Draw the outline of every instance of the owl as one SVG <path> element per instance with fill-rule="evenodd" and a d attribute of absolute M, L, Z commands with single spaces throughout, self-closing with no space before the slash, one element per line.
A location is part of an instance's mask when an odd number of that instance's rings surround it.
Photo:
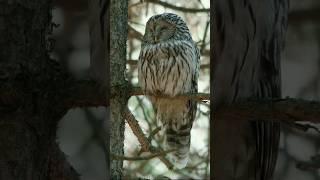
<path fill-rule="evenodd" d="M 197 109 L 197 105 L 196 101 L 185 98 L 175 97 L 178 95 L 190 93 L 197 93 L 197 82 L 199 74 L 199 65 L 200 53 L 193 40 L 186 24 L 178 15 L 170 13 L 165 13 L 152 16 L 147 22 L 145 32 L 142 43 L 138 63 L 138 74 L 139 84 L 152 103 L 155 111 L 157 121 L 161 128 L 161 132 L 164 136 L 165 142 L 165 149 L 169 150 L 173 149 L 176 150 L 168 155 L 169 160 L 173 163 L 176 168 L 181 168 L 185 167 L 188 161 L 188 155 L 190 147 L 190 133 Z"/>

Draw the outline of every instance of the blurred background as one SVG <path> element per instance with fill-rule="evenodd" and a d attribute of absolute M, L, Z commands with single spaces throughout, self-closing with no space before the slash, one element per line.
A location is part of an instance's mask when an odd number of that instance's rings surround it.
<path fill-rule="evenodd" d="M 306 0 L 302 1 L 296 0 L 290 0 L 290 6 L 289 21 L 286 40 L 285 49 L 282 55 L 281 67 L 282 83 L 282 97 L 288 97 L 311 100 L 320 101 L 320 0 Z M 313 130 L 305 132 L 283 126 L 281 136 L 280 147 L 275 176 L 275 180 L 320 180 L 320 134 Z M 312 165 L 307 168 L 297 167 L 297 164 Z M 312 124 L 320 129 L 320 125 Z M 317 157 L 312 160 L 311 157 Z"/>
<path fill-rule="evenodd" d="M 161 4 L 155 2 L 142 2 L 138 0 L 131 0 L 129 3 L 128 20 L 129 24 L 127 57 L 128 61 L 126 77 L 133 85 L 137 85 L 137 72 L 136 65 L 140 49 L 141 42 L 141 38 L 144 32 L 146 21 L 153 15 L 166 12 L 171 12 L 180 15 L 187 23 L 194 39 L 202 53 L 201 60 L 202 66 L 199 81 L 199 92 L 204 92 L 209 93 L 209 65 L 210 39 L 209 16 L 209 0 L 205 1 L 197 1 L 199 0 L 188 1 L 187 6 L 184 0 Z M 58 133 L 58 141 L 62 150 L 68 155 L 68 159 L 81 175 L 82 179 L 106 179 L 103 143 L 103 139 L 99 133 L 102 121 L 106 114 L 105 109 L 101 107 L 99 108 L 76 109 L 70 110 L 60 123 Z M 80 79 L 89 77 L 90 57 L 87 10 L 87 1 L 79 1 L 67 0 L 69 1 L 56 0 L 53 12 L 53 22 L 59 26 L 54 29 L 53 39 L 55 39 L 55 49 L 51 56 L 61 62 L 63 66 Z M 168 171 L 164 165 L 156 158 L 149 161 L 124 161 L 125 174 L 128 179 L 135 177 L 155 177 L 161 174 L 172 178 L 176 178 L 182 175 L 192 177 L 196 179 L 203 179 L 209 176 L 208 142 L 209 126 L 209 104 L 202 104 L 198 106 L 197 119 L 194 123 L 192 131 L 190 163 L 186 169 L 182 171 Z M 129 101 L 129 107 L 139 122 L 146 136 L 157 127 L 151 105 L 142 95 L 138 97 L 132 97 Z M 125 136 L 125 156 L 136 156 L 140 145 L 130 129 L 126 125 Z M 155 147 L 163 144 L 161 136 L 156 135 L 152 143 Z M 202 12 L 183 12 L 190 9 L 202 9 Z M 177 11 L 171 6 L 188 8 Z"/>
<path fill-rule="evenodd" d="M 297 98 L 320 101 L 320 0 L 290 0 L 290 8 L 289 23 L 285 50 L 282 55 L 282 95 Z M 71 109 L 60 122 L 57 141 L 71 163 L 80 174 L 82 180 L 106 180 L 106 165 L 102 139 L 99 132 L 107 112 L 103 107 L 84 108 Z M 55 48 L 51 56 L 56 59 L 77 78 L 84 79 L 89 77 L 90 56 L 89 41 L 89 33 L 87 13 L 87 0 L 54 0 L 53 22 L 58 24 L 52 37 L 55 41 Z M 209 38 L 210 28 L 206 28 L 209 18 L 209 14 L 205 12 L 185 12 L 172 9 L 156 0 L 143 0 L 129 0 L 129 20 L 127 77 L 133 84 L 137 84 L 136 62 L 140 48 L 140 38 L 144 32 L 145 24 L 148 18 L 155 14 L 166 12 L 172 12 L 181 16 L 187 23 L 192 34 L 194 40 L 202 51 L 201 61 L 202 67 L 199 82 L 199 92 L 209 92 Z M 203 179 L 209 176 L 208 143 L 209 108 L 207 104 L 200 104 L 192 132 L 191 147 L 191 160 L 186 170 L 169 172 L 161 162 L 155 158 L 149 161 L 124 161 L 125 175 L 129 177 L 154 177 L 160 174 L 172 177 L 178 177 L 182 175 L 187 175 L 199 179 Z M 320 169 L 313 166 L 306 168 L 297 167 L 297 163 L 312 164 L 311 158 L 320 154 L 320 135 L 312 130 L 304 132 L 283 126 L 275 180 L 320 180 Z M 148 135 L 150 131 L 157 127 L 154 121 L 154 115 L 151 106 L 143 96 L 130 98 L 129 105 L 144 131 Z M 210 7 L 208 0 L 160 0 L 170 5 L 195 9 L 205 9 Z M 126 127 L 125 156 L 136 156 L 139 149 L 139 144 L 129 128 Z M 161 143 L 161 138 L 156 136 L 152 142 L 155 146 Z"/>

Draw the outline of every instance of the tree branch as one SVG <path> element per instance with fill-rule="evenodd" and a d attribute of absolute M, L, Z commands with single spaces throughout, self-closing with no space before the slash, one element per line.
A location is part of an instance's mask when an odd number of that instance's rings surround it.
<path fill-rule="evenodd" d="M 142 130 L 139 125 L 138 122 L 128 108 L 124 111 L 124 117 L 128 123 L 133 132 L 138 139 L 138 140 L 142 147 L 141 147 L 143 151 L 147 152 L 158 153 L 154 148 L 152 148 L 150 143 L 142 131 Z M 159 159 L 166 165 L 168 169 L 172 169 L 173 167 L 172 163 L 162 156 L 158 156 Z"/>
<path fill-rule="evenodd" d="M 289 24 L 298 24 L 304 22 L 311 21 L 316 22 L 320 22 L 320 7 L 314 7 L 312 8 L 303 10 L 291 11 L 288 16 L 288 20 Z"/>
<path fill-rule="evenodd" d="M 126 62 L 128 65 L 133 66 L 137 66 L 138 60 L 130 59 L 129 58 Z M 210 68 L 210 64 L 201 64 L 200 67 L 200 69 L 205 69 L 208 68 L 206 69 Z M 205 52 L 208 50 L 203 50 Z"/>
<path fill-rule="evenodd" d="M 176 151 L 176 150 L 172 149 L 174 150 L 171 150 L 161 151 L 150 155 L 142 156 L 133 157 L 121 156 L 116 155 L 112 154 L 111 155 L 112 158 L 116 160 L 123 160 L 134 161 L 145 160 L 149 160 L 156 157 L 162 157 L 169 153 Z"/>
<path fill-rule="evenodd" d="M 143 40 L 143 36 L 140 32 L 135 29 L 130 25 L 128 23 L 128 28 L 129 32 L 128 30 L 128 36 L 132 38 L 135 38 L 141 41 Z"/>
<path fill-rule="evenodd" d="M 152 139 L 161 129 L 161 127 L 157 127 L 156 129 L 152 130 L 148 138 L 148 140 L 150 143 Z"/>
<path fill-rule="evenodd" d="M 225 105 L 215 110 L 215 114 L 216 118 L 230 119 L 237 120 L 255 120 L 259 119 L 268 120 L 293 122 L 300 121 L 306 121 L 316 123 L 320 123 L 320 103 L 315 101 L 310 101 L 288 98 L 286 99 L 270 99 L 250 100 L 247 102 L 242 102 L 231 105 Z M 105 95 L 106 90 L 105 90 L 93 81 L 87 80 L 75 81 L 74 86 L 64 89 L 66 100 L 66 105 L 71 108 L 73 107 L 96 106 L 106 106 Z M 210 95 L 205 93 L 199 93 L 195 94 L 188 94 L 180 95 L 174 98 L 189 98 L 194 100 L 207 102 L 210 98 Z M 144 95 L 143 91 L 138 87 L 131 87 L 129 90 L 129 95 L 131 96 Z M 160 96 L 162 97 L 173 98 L 166 96 Z"/>
<path fill-rule="evenodd" d="M 222 106 L 214 111 L 216 116 L 223 116 L 235 120 L 242 120 L 247 119 L 254 120 L 261 119 L 265 120 L 298 122 L 296 121 L 306 121 L 316 123 L 320 123 L 320 103 L 315 101 L 310 101 L 298 99 L 287 98 L 285 99 L 264 99 L 244 101 L 236 104 Z M 66 88 L 62 92 L 66 98 L 65 104 L 69 107 L 100 106 L 106 106 L 105 95 L 106 90 L 101 87 L 95 82 L 91 80 L 83 80 L 81 81 L 75 81 Z M 210 94 L 202 93 L 196 94 L 187 94 L 178 96 L 174 98 L 190 98 L 199 101 L 209 101 Z M 143 91 L 138 87 L 130 87 L 127 89 L 129 92 L 129 96 L 144 95 Z M 119 91 L 119 86 L 116 90 Z M 6 96 L 6 94 L 0 94 L 2 95 Z M 4 97 L 0 97 L 0 99 Z"/>
<path fill-rule="evenodd" d="M 210 20 L 208 20 L 206 24 L 204 34 L 202 40 L 202 44 L 200 48 L 200 53 L 202 54 L 204 50 L 206 45 L 205 41 L 206 41 L 207 34 L 210 23 Z"/>
<path fill-rule="evenodd" d="M 166 98 L 183 99 L 190 99 L 202 102 L 209 102 L 210 100 L 210 94 L 206 93 L 199 93 L 191 94 L 193 93 L 179 95 L 177 96 L 171 97 L 173 96 L 161 95 L 147 94 L 142 91 L 141 88 L 137 87 L 132 87 L 129 94 L 132 96 L 143 95 L 159 97 Z"/>
<path fill-rule="evenodd" d="M 241 120 L 261 120 L 268 121 L 266 120 L 275 121 L 286 121 L 305 122 L 320 123 L 320 103 L 315 101 L 298 100 L 290 98 L 284 99 L 264 99 L 244 101 L 230 105 L 225 105 L 218 108 L 214 110 L 216 119 L 229 119 L 234 121 Z"/>
<path fill-rule="evenodd" d="M 316 155 L 311 157 L 311 162 L 308 162 L 302 161 L 298 163 L 297 163 L 296 167 L 299 169 L 307 171 L 316 171 L 320 169 L 320 154 L 318 154 Z"/>
<path fill-rule="evenodd" d="M 315 101 L 310 101 L 298 99 L 286 98 L 288 99 L 264 99 L 244 101 L 236 104 L 222 106 L 218 109 L 214 110 L 217 117 L 218 116 L 224 116 L 234 120 L 242 120 L 247 119 L 254 120 L 261 119 L 265 120 L 298 122 L 296 121 L 306 121 L 316 123 L 320 123 L 320 103 Z M 105 90 L 93 81 L 87 80 L 75 81 L 73 85 L 63 90 L 66 98 L 66 105 L 71 108 L 73 107 L 96 106 L 106 106 L 105 95 L 106 90 Z M 187 98 L 194 99 L 198 101 L 207 101 L 210 99 L 210 95 L 205 93 L 198 93 L 196 94 L 190 94 L 180 95 L 174 98 Z M 129 92 L 129 96 L 144 95 L 143 91 L 138 87 L 127 87 Z M 162 97 L 173 98 L 167 96 L 160 96 Z"/>

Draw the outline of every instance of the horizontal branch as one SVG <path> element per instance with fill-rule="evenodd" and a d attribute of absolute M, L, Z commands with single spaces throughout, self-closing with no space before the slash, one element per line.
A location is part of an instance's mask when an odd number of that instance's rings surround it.
<path fill-rule="evenodd" d="M 298 99 L 287 98 L 285 99 L 268 99 L 250 100 L 245 102 L 241 102 L 229 105 L 220 106 L 214 110 L 214 119 L 229 119 L 234 121 L 239 120 L 258 120 L 269 121 L 298 122 L 303 121 L 305 122 L 320 123 L 320 103 L 315 101 L 298 100 Z"/>
<path fill-rule="evenodd" d="M 177 150 L 165 150 L 167 151 L 162 151 L 148 155 L 144 156 L 129 157 L 125 156 L 120 156 L 112 154 L 111 153 L 111 158 L 115 159 L 116 160 L 120 160 L 135 161 L 144 160 L 148 160 L 152 159 L 156 157 L 164 156 L 169 153 L 176 151 Z"/>
<path fill-rule="evenodd" d="M 309 9 L 307 9 L 291 11 L 288 16 L 288 20 L 289 24 L 298 24 L 303 22 L 303 23 L 308 21 L 319 22 L 320 22 L 320 7 L 319 7 L 316 6 Z"/>
<path fill-rule="evenodd" d="M 137 66 L 138 60 L 130 59 L 128 59 L 127 62 L 128 65 L 133 66 Z M 206 69 L 210 68 L 210 64 L 201 64 L 200 67 L 200 69 Z"/>
<path fill-rule="evenodd" d="M 303 100 L 299 99 L 285 98 L 287 99 L 261 99 L 245 101 L 229 105 L 220 106 L 213 110 L 215 118 L 220 119 L 218 118 L 237 120 L 255 120 L 293 122 L 306 121 L 304 122 L 320 123 L 320 102 Z M 73 84 L 62 90 L 63 95 L 65 98 L 65 105 L 70 108 L 75 107 L 102 106 L 107 106 L 106 95 L 106 88 L 103 88 L 93 81 L 89 80 L 85 80 L 81 81 L 75 81 Z M 209 101 L 211 94 L 201 93 L 191 94 L 180 95 L 176 97 L 162 96 L 160 97 L 175 98 L 185 98 L 194 99 L 198 101 Z M 138 87 L 121 88 L 126 90 L 128 96 L 144 95 L 143 91 Z M 110 92 L 118 92 L 123 90 L 118 88 L 112 87 L 113 91 Z M 110 97 L 113 97 L 112 93 Z"/>
<path fill-rule="evenodd" d="M 180 95 L 174 96 L 174 97 L 166 95 L 160 95 L 148 94 L 144 93 L 142 89 L 138 87 L 132 87 L 130 93 L 131 96 L 144 95 L 152 96 L 157 97 L 167 98 L 182 99 L 190 99 L 202 102 L 210 102 L 210 94 L 206 93 L 188 93 Z"/>
<path fill-rule="evenodd" d="M 315 155 L 310 158 L 312 160 L 308 162 L 309 161 L 301 161 L 298 163 L 297 163 L 296 167 L 299 169 L 307 171 L 315 171 L 315 172 L 319 170 L 320 168 L 320 154 L 316 154 L 318 155 Z"/>

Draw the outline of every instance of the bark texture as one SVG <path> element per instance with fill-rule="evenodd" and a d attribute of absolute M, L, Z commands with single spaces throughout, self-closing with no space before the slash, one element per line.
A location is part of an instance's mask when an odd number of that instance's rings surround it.
<path fill-rule="evenodd" d="M 57 123 L 67 111 L 70 107 L 86 106 L 101 99 L 105 99 L 105 94 L 97 90 L 97 84 L 93 82 L 80 82 L 76 81 L 69 75 L 61 70 L 60 66 L 56 61 L 49 58 L 48 51 L 51 45 L 48 40 L 48 35 L 52 31 L 51 16 L 51 0 L 32 0 L 28 1 L 14 0 L 4 0 L 0 2 L 0 100 L 0 179 L 11 180 L 23 180 L 64 179 L 68 180 L 79 179 L 78 175 L 70 165 L 56 143 L 56 135 Z"/>
<path fill-rule="evenodd" d="M 213 29 L 213 44 L 214 50 L 212 68 L 212 93 L 214 98 L 213 103 L 214 108 L 218 108 L 223 104 L 229 104 L 241 101 L 248 98 L 279 98 L 281 94 L 280 90 L 281 86 L 280 69 L 280 53 L 283 45 L 287 23 L 288 1 L 286 0 L 271 1 L 267 0 L 260 1 L 248 0 L 241 1 L 235 0 L 218 0 L 213 3 L 214 16 Z M 213 175 L 215 179 L 234 180 L 264 180 L 271 179 L 275 167 L 279 137 L 279 132 L 280 124 L 275 122 L 269 122 L 229 121 L 218 114 L 220 112 L 213 109 L 213 124 L 212 128 L 213 136 L 212 141 L 213 148 L 212 155 Z"/>
<path fill-rule="evenodd" d="M 126 92 L 127 88 L 125 87 L 127 83 L 124 76 L 125 75 L 126 61 L 126 52 L 127 30 L 127 24 L 128 2 L 127 0 L 112 0 L 110 6 L 110 72 L 111 90 L 112 94 L 116 94 L 110 100 L 111 113 L 110 132 L 110 153 L 119 155 L 123 155 L 124 137 L 124 119 L 123 115 L 126 108 L 127 102 L 128 93 Z M 111 179 L 122 179 L 122 170 L 123 162 L 118 160 L 111 160 Z"/>

